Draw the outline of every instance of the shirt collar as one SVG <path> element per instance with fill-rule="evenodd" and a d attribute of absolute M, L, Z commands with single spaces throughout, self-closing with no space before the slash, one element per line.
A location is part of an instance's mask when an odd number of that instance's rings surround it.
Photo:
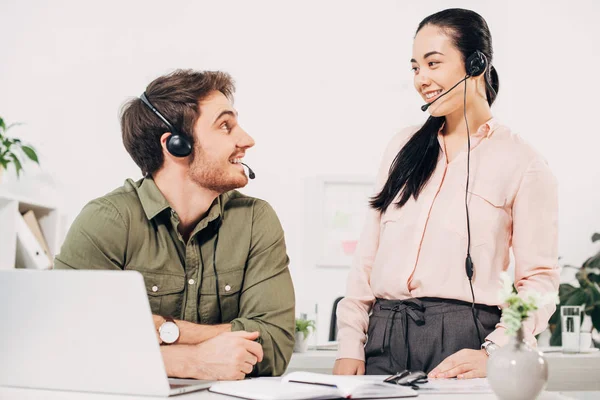
<path fill-rule="evenodd" d="M 153 177 L 145 177 L 137 189 L 138 196 L 143 209 L 146 215 L 148 220 L 150 220 L 154 218 L 163 211 L 171 208 L 171 206 L 160 191 L 152 178 Z"/>
<path fill-rule="evenodd" d="M 478 128 L 475 134 L 471 135 L 471 148 L 475 147 L 480 143 L 482 139 L 486 138 L 490 138 L 494 132 L 500 124 L 496 118 L 492 117 Z M 444 122 L 440 128 L 438 132 L 438 141 L 440 145 L 442 153 L 445 153 L 445 149 L 444 140 L 442 132 L 445 122 Z"/>
<path fill-rule="evenodd" d="M 170 204 L 168 202 L 157 186 L 152 177 L 147 177 L 142 180 L 141 185 L 136 189 L 143 209 L 149 221 L 154 218 L 165 210 L 169 209 L 173 211 Z M 206 216 L 199 223 L 197 228 L 201 229 L 207 225 L 210 222 L 222 216 L 224 202 L 220 194 L 215 200 L 210 207 Z"/>

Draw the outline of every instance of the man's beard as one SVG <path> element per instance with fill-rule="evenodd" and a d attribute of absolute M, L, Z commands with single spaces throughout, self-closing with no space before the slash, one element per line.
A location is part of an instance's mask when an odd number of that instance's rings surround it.
<path fill-rule="evenodd" d="M 227 166 L 223 166 L 223 164 L 216 160 L 211 160 L 202 149 L 198 149 L 191 162 L 189 171 L 189 175 L 192 180 L 200 186 L 218 193 L 224 193 L 239 188 L 244 187 L 247 183 L 247 179 L 243 175 L 233 176 L 228 170 Z"/>

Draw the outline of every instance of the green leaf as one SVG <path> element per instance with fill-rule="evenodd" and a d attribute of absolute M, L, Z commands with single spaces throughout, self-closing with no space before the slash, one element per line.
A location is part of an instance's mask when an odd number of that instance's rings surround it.
<path fill-rule="evenodd" d="M 10 156 L 12 159 L 15 165 L 17 176 L 19 179 L 20 175 L 20 171 L 23 169 L 20 161 L 15 154 L 11 153 Z"/>
<path fill-rule="evenodd" d="M 4 121 L 0 116 L 0 126 L 4 132 L 6 130 L 6 126 Z"/>
<path fill-rule="evenodd" d="M 592 323 L 594 327 L 597 331 L 600 331 L 600 308 L 598 305 L 591 314 Z"/>
<path fill-rule="evenodd" d="M 580 288 L 584 289 L 588 287 L 590 283 L 588 279 L 587 278 L 587 270 L 583 268 L 581 270 L 576 273 L 576 277 L 579 283 L 580 287 Z"/>
<path fill-rule="evenodd" d="M 600 253 L 599 253 L 594 256 L 590 257 L 589 259 L 585 261 L 582 267 L 583 268 L 591 269 L 600 268 Z"/>
<path fill-rule="evenodd" d="M 564 304 L 573 294 L 575 292 L 580 289 L 569 284 L 560 284 L 559 288 L 559 292 L 560 304 Z"/>
<path fill-rule="evenodd" d="M 580 288 L 576 288 L 579 290 L 574 291 L 572 295 L 567 300 L 564 305 L 581 305 L 585 304 L 586 298 L 586 294 L 584 290 Z"/>
<path fill-rule="evenodd" d="M 592 237 L 592 242 L 600 241 L 600 233 L 594 233 Z"/>
<path fill-rule="evenodd" d="M 7 131 L 13 127 L 23 125 L 23 123 L 13 123 L 9 125 L 5 128 L 5 131 Z"/>
<path fill-rule="evenodd" d="M 600 284 L 600 275 L 598 274 L 593 273 L 589 273 L 588 275 L 588 279 L 592 282 L 599 284 Z"/>
<path fill-rule="evenodd" d="M 550 346 L 561 346 L 562 344 L 562 334 L 561 325 L 559 322 L 555 327 L 554 331 L 552 333 L 550 340 Z"/>
<path fill-rule="evenodd" d="M 35 162 L 39 165 L 39 161 L 36 153 L 34 149 L 29 146 L 24 145 L 20 147 L 22 150 L 28 158 Z"/>
<path fill-rule="evenodd" d="M 584 290 L 586 294 L 585 309 L 586 314 L 591 315 L 591 314 L 595 308 L 600 306 L 600 293 L 595 285 L 590 285 Z"/>

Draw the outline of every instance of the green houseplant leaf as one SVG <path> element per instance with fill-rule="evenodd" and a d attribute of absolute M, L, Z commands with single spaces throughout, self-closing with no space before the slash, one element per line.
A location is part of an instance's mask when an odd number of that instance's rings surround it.
<path fill-rule="evenodd" d="M 33 147 L 23 144 L 20 139 L 7 137 L 6 132 L 14 126 L 20 125 L 20 123 L 16 123 L 6 126 L 5 121 L 0 117 L 0 168 L 7 169 L 10 164 L 14 164 L 17 178 L 19 178 L 23 169 L 23 160 L 31 160 L 39 165 L 39 159 L 37 153 Z"/>
<path fill-rule="evenodd" d="M 24 154 L 30 159 L 35 162 L 39 165 L 39 161 L 36 153 L 34 149 L 29 146 L 23 145 L 21 148 Z"/>
<path fill-rule="evenodd" d="M 17 176 L 18 177 L 20 176 L 20 172 L 22 169 L 22 165 L 20 161 L 14 153 L 11 153 L 10 156 L 13 161 L 13 162 L 15 165 Z"/>

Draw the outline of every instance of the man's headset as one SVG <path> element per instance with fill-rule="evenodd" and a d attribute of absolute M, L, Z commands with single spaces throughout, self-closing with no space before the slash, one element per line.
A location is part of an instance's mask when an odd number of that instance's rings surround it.
<path fill-rule="evenodd" d="M 167 140 L 166 147 L 170 154 L 177 157 L 186 157 L 190 155 L 192 151 L 192 146 L 187 136 L 176 129 L 173 124 L 156 109 L 149 100 L 144 92 L 140 97 L 141 101 L 156 115 L 160 118 L 170 131 L 172 133 Z M 250 179 L 254 179 L 256 175 L 252 169 L 245 163 L 240 163 L 248 169 L 248 176 Z"/>
<path fill-rule="evenodd" d="M 148 99 L 145 92 L 140 97 L 143 103 L 156 115 L 161 119 L 170 131 L 172 133 L 167 140 L 166 147 L 170 154 L 177 157 L 186 157 L 190 155 L 192 151 L 192 146 L 186 135 L 179 132 L 170 121 L 161 114 L 152 104 Z"/>

